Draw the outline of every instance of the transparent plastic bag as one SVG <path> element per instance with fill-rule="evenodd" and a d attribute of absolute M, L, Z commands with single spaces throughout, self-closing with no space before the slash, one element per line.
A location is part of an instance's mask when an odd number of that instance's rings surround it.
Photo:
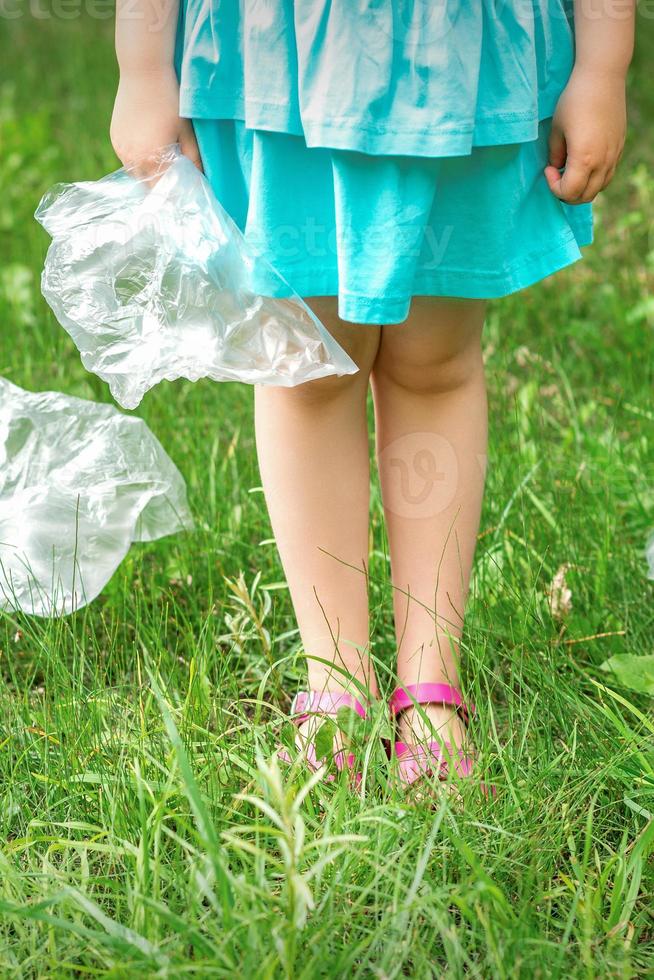
<path fill-rule="evenodd" d="M 648 565 L 648 579 L 654 580 L 654 533 L 652 533 L 646 545 L 645 555 Z"/>
<path fill-rule="evenodd" d="M 124 415 L 110 405 L 98 404 L 55 392 L 29 393 L 0 378 L 0 609 L 17 610 L 41 616 L 64 615 L 91 602 L 102 591 L 134 541 L 151 541 L 192 526 L 184 479 L 141 418 Z"/>
<path fill-rule="evenodd" d="M 42 278 L 42 293 L 78 348 L 85 368 L 106 380 L 116 401 L 128 410 L 137 407 L 145 392 L 163 380 L 208 378 L 287 386 L 326 376 L 355 373 L 358 368 L 312 312 L 265 259 L 257 255 L 212 192 L 209 182 L 175 145 L 162 150 L 153 173 L 146 178 L 124 168 L 98 181 L 56 185 L 41 201 L 35 216 L 52 237 Z"/>

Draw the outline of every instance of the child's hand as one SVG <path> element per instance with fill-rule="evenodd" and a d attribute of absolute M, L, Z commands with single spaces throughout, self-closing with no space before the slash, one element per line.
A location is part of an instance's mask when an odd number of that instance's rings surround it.
<path fill-rule="evenodd" d="M 544 172 L 551 190 L 558 199 L 570 204 L 589 203 L 610 183 L 623 150 L 626 132 L 626 114 L 625 81 L 623 75 L 607 73 L 577 66 L 574 70 L 567 86 L 561 96 L 552 123 L 549 164 Z"/>
<path fill-rule="evenodd" d="M 170 144 L 179 143 L 183 154 L 202 170 L 199 150 L 191 122 L 179 116 L 179 87 L 174 68 L 134 73 L 122 73 L 115 102 L 110 133 L 114 150 L 124 166 L 136 168 L 137 172 L 146 177 L 154 169 L 156 156 L 161 148 Z"/>

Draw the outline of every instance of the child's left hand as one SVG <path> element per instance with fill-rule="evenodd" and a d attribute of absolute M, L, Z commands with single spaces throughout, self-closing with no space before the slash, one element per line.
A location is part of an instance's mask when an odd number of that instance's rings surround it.
<path fill-rule="evenodd" d="M 576 67 L 558 103 L 551 128 L 549 166 L 544 170 L 551 192 L 566 204 L 590 203 L 612 180 L 624 146 L 626 131 L 625 79 L 620 75 Z"/>

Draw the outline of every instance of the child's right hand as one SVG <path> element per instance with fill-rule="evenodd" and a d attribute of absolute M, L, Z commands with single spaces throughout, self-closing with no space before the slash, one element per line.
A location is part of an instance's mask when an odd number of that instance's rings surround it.
<path fill-rule="evenodd" d="M 124 166 L 136 169 L 141 175 L 146 176 L 154 169 L 159 149 L 170 144 L 179 143 L 183 153 L 202 171 L 201 159 L 191 121 L 179 116 L 179 88 L 176 73 L 172 67 L 158 70 L 122 73 L 114 106 L 110 134 L 113 148 Z"/>

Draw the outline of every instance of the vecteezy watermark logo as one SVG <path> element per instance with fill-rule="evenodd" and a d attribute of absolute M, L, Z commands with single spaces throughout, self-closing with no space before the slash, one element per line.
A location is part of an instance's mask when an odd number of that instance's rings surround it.
<path fill-rule="evenodd" d="M 392 441 L 378 454 L 378 465 L 383 488 L 384 505 L 387 510 L 401 517 L 414 518 L 423 518 L 433 517 L 446 510 L 453 501 L 457 492 L 459 467 L 456 453 L 453 446 L 445 437 L 433 432 L 412 432 Z"/>
<path fill-rule="evenodd" d="M 115 0 L 0 0 L 0 20 L 13 21 L 28 17 L 38 21 L 54 20 L 71 21 L 82 18 L 94 20 L 109 20 L 115 17 L 116 5 Z M 178 5 L 173 0 L 123 0 L 121 11 L 121 21 L 146 21 L 149 33 L 158 33 L 178 17 Z"/>
<path fill-rule="evenodd" d="M 75 20 L 84 16 L 94 20 L 108 20 L 113 18 L 115 14 L 115 5 L 114 0 L 0 0 L 0 19 L 12 21 L 28 17 L 38 21 L 54 20 L 67 21 Z"/>
<path fill-rule="evenodd" d="M 280 223 L 265 227 L 265 244 L 262 248 L 279 259 L 291 260 L 305 255 L 313 259 L 335 259 L 340 252 L 347 255 L 357 255 L 362 264 L 367 261 L 372 268 L 378 260 L 387 263 L 392 255 L 397 262 L 409 259 L 420 259 L 421 271 L 438 270 L 443 263 L 455 229 L 453 225 L 443 225 L 440 229 L 425 223 L 414 224 L 408 227 L 403 226 L 400 219 L 380 223 L 368 222 L 362 229 L 349 228 L 346 235 L 338 232 L 334 224 L 328 225 L 319 221 L 312 215 L 306 214 L 300 223 Z"/>

